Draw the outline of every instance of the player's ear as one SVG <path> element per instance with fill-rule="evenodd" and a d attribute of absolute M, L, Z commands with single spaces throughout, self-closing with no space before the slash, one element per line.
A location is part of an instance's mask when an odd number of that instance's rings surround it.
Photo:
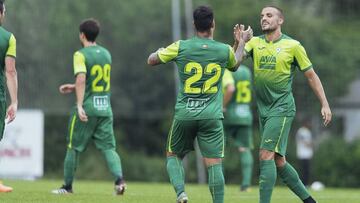
<path fill-rule="evenodd" d="M 82 40 L 86 39 L 85 34 L 82 32 L 79 33 L 79 38 Z"/>
<path fill-rule="evenodd" d="M 213 19 L 211 27 L 213 30 L 215 27 L 215 19 Z"/>
<path fill-rule="evenodd" d="M 279 17 L 278 24 L 281 25 L 284 23 L 284 18 L 283 17 Z"/>

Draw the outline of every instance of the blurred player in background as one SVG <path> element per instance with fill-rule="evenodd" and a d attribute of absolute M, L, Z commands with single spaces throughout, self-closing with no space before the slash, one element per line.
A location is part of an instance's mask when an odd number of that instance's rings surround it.
<path fill-rule="evenodd" d="M 180 82 L 179 91 L 175 108 L 175 114 L 171 128 L 168 135 L 166 151 L 167 159 L 167 169 L 169 177 L 177 195 L 177 202 L 183 203 L 189 201 L 185 191 L 185 179 L 184 168 L 182 164 L 182 160 L 186 154 L 194 149 L 194 139 L 197 139 L 199 146 L 201 152 L 208 170 L 208 181 L 209 187 L 212 197 L 214 203 L 224 203 L 224 178 L 222 168 L 222 159 L 224 156 L 224 147 L 225 147 L 222 121 L 223 117 L 222 108 L 222 90 L 221 79 L 225 69 L 236 70 L 240 57 L 243 52 L 245 42 L 249 40 L 252 36 L 252 30 L 250 28 L 244 32 L 242 25 L 238 35 L 240 43 L 235 53 L 230 46 L 213 40 L 213 35 L 215 27 L 214 15 L 212 9 L 206 6 L 200 6 L 193 11 L 193 18 L 196 32 L 196 36 L 190 39 L 177 41 L 165 48 L 161 48 L 149 56 L 148 61 L 148 65 L 156 65 L 173 61 L 177 64 Z"/>
<path fill-rule="evenodd" d="M 16 40 L 13 34 L 4 29 L 2 25 L 5 15 L 5 7 L 4 0 L 0 0 L 0 69 L 1 67 L 0 76 L 0 100 L 1 104 L 0 123 L 0 141 L 3 137 L 5 122 L 10 123 L 15 119 L 18 106 L 17 93 L 18 88 L 17 73 L 15 66 L 16 50 Z M 0 192 L 11 192 L 13 189 L 10 187 L 3 185 L 0 181 Z M 6 89 L 5 85 L 7 86 L 10 97 L 11 103 L 6 110 Z"/>
<path fill-rule="evenodd" d="M 110 100 L 111 93 L 110 86 L 110 77 L 112 60 L 109 51 L 103 47 L 97 45 L 96 40 L 100 30 L 100 26 L 97 20 L 91 19 L 87 19 L 81 23 L 79 27 L 80 33 L 79 37 L 83 48 L 74 53 L 74 66 L 75 84 L 65 84 L 60 87 L 60 92 L 64 94 L 70 93 L 76 91 L 76 106 L 73 110 L 69 123 L 69 131 L 67 137 L 67 150 L 64 162 L 64 185 L 59 189 L 53 190 L 52 193 L 57 194 L 67 194 L 73 192 L 72 185 L 77 165 L 78 165 L 79 154 L 85 150 L 90 140 L 94 140 L 96 147 L 101 151 L 105 158 L 108 166 L 115 179 L 115 193 L 121 195 L 124 193 L 126 186 L 123 177 L 120 159 L 116 151 L 116 146 L 113 128 L 113 115 Z"/>
<path fill-rule="evenodd" d="M 321 114 L 324 120 L 325 127 L 330 123 L 332 115 L 321 81 L 315 72 L 303 46 L 297 41 L 282 33 L 280 28 L 284 22 L 284 15 L 280 8 L 272 6 L 267 6 L 262 9 L 260 23 L 264 35 L 252 38 L 246 45 L 245 50 L 245 57 L 252 57 L 254 64 L 254 86 L 259 114 L 261 139 L 259 156 L 260 160 L 260 176 L 259 180 L 260 196 L 260 203 L 269 203 L 278 173 L 283 182 L 305 203 L 314 203 L 315 201 L 299 178 L 298 174 L 294 168 L 286 161 L 286 150 L 288 137 L 296 109 L 292 91 L 292 83 L 296 66 L 303 73 L 307 79 L 310 86 L 319 100 L 321 105 Z"/>
<path fill-rule="evenodd" d="M 237 148 L 240 154 L 240 158 L 242 177 L 242 181 L 240 189 L 242 191 L 248 191 L 251 184 L 251 180 L 253 167 L 253 157 L 251 151 L 253 149 L 252 128 L 253 117 L 251 109 L 252 92 L 251 83 L 251 73 L 248 67 L 241 65 L 236 72 L 232 73 L 226 69 L 223 78 L 224 99 L 223 101 L 224 121 L 225 134 L 228 138 L 232 137 L 234 141 L 234 144 Z"/>
<path fill-rule="evenodd" d="M 313 148 L 314 146 L 313 142 L 313 138 L 311 130 L 311 120 L 308 118 L 304 118 L 301 126 L 298 130 L 296 134 L 296 147 L 297 157 L 300 162 L 301 168 L 300 174 L 301 179 L 306 186 L 309 186 L 311 160 L 313 156 L 314 152 Z"/>

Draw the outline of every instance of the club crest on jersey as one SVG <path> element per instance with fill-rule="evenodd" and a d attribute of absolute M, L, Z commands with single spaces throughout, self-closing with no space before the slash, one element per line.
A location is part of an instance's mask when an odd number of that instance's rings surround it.
<path fill-rule="evenodd" d="M 276 51 L 278 54 L 281 50 L 282 49 L 278 47 L 277 49 L 276 47 Z"/>
<path fill-rule="evenodd" d="M 207 49 L 208 47 L 208 45 L 207 44 L 203 44 L 202 47 L 203 49 Z"/>

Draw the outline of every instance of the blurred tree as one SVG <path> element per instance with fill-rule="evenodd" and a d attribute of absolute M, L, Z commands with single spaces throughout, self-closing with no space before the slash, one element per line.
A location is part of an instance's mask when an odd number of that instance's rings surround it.
<path fill-rule="evenodd" d="M 164 148 L 166 135 L 171 122 L 175 99 L 173 65 L 168 65 L 152 70 L 146 64 L 148 54 L 158 48 L 171 44 L 171 1 L 144 0 L 128 1 L 109 0 L 103 1 L 93 0 L 81 1 L 65 0 L 61 1 L 51 0 L 22 0 L 20 1 L 7 1 L 7 17 L 4 26 L 16 35 L 18 43 L 18 53 L 17 64 L 19 79 L 19 92 L 20 108 L 38 108 L 45 111 L 48 118 L 45 131 L 48 143 L 46 157 L 50 154 L 57 140 L 66 133 L 66 116 L 75 102 L 75 96 L 61 96 L 58 92 L 58 86 L 63 83 L 73 81 L 72 66 L 72 55 L 80 46 L 78 39 L 78 26 L 82 19 L 92 17 L 97 18 L 103 27 L 98 42 L 109 49 L 113 57 L 112 82 L 112 102 L 115 115 L 115 127 L 120 134 L 122 147 L 128 151 L 139 151 L 144 154 L 162 155 Z M 255 35 L 260 35 L 259 16 L 261 8 L 268 4 L 274 4 L 284 8 L 286 19 L 283 32 L 300 41 L 306 49 L 323 83 L 331 104 L 339 97 L 346 94 L 347 87 L 359 73 L 358 68 L 360 61 L 357 52 L 360 41 L 359 0 L 284 0 L 276 1 L 242 0 L 202 0 L 194 2 L 194 7 L 201 4 L 210 4 L 215 11 L 216 23 L 215 39 L 229 44 L 233 42 L 232 30 L 235 23 L 241 22 L 253 27 Z M 299 110 L 317 115 L 318 106 L 314 105 L 315 97 L 310 91 L 303 76 L 297 76 L 293 85 L 296 102 Z M 60 115 L 64 125 L 60 125 L 61 121 L 50 122 Z M 57 164 L 46 159 L 46 164 Z M 251 65 L 250 59 L 246 64 Z M 53 153 L 58 153 L 63 150 L 59 150 Z"/>

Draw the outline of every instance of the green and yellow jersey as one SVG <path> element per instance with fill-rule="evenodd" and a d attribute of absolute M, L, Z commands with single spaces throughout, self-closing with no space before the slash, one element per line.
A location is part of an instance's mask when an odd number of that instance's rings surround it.
<path fill-rule="evenodd" d="M 100 46 L 96 45 L 97 46 L 92 46 L 86 47 L 74 53 L 74 74 L 85 73 L 86 75 L 86 85 L 83 106 L 88 116 L 112 116 L 112 110 L 110 102 L 111 91 L 110 90 L 110 80 L 111 66 L 112 62 L 111 55 L 108 50 Z"/>
<path fill-rule="evenodd" d="M 252 56 L 254 63 L 254 87 L 256 94 L 259 113 L 261 117 L 276 116 L 294 116 L 296 109 L 292 91 L 292 83 L 296 67 L 298 67 L 300 71 L 306 71 L 312 68 L 312 64 L 307 55 L 303 46 L 297 41 L 283 34 L 278 40 L 269 43 L 265 38 L 265 36 L 254 37 L 246 44 L 245 49 L 247 56 Z"/>
<path fill-rule="evenodd" d="M 252 125 L 253 116 L 251 109 L 252 94 L 251 77 L 251 72 L 247 66 L 241 65 L 236 72 L 232 73 L 226 69 L 223 77 L 223 81 L 222 81 L 224 89 L 229 85 L 234 85 L 235 89 L 234 93 L 231 99 L 226 108 L 226 111 L 224 115 L 224 125 Z"/>
<path fill-rule="evenodd" d="M 0 101 L 6 101 L 6 87 L 5 68 L 5 58 L 8 56 L 16 58 L 16 40 L 13 34 L 9 32 L 2 27 L 0 25 Z"/>
<path fill-rule="evenodd" d="M 234 52 L 230 46 L 211 39 L 195 37 L 190 39 L 177 41 L 157 53 L 159 58 L 164 64 L 170 61 L 173 61 L 177 64 L 180 82 L 179 91 L 175 108 L 175 119 L 182 120 L 223 119 L 222 106 L 222 96 L 223 98 L 221 79 L 223 75 L 225 68 L 232 69 L 236 64 Z"/>

